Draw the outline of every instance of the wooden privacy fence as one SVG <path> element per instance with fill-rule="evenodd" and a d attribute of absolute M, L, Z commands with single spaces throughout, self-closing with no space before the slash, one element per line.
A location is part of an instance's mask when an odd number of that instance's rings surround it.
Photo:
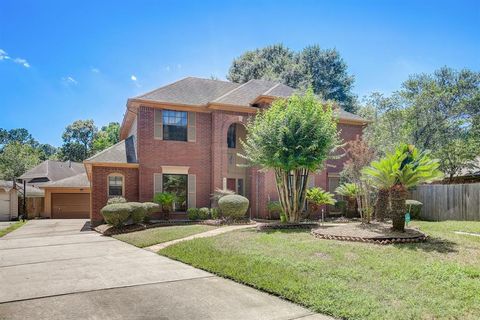
<path fill-rule="evenodd" d="M 419 186 L 411 192 L 411 198 L 419 201 L 423 203 L 422 209 L 420 215 L 422 219 L 439 221 L 442 220 L 473 220 L 480 221 L 480 183 L 473 183 L 471 184 L 456 184 L 444 185 L 436 184 Z"/>

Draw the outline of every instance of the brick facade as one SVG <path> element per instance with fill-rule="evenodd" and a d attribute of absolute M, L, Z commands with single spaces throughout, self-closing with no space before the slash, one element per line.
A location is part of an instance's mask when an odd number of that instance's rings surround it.
<path fill-rule="evenodd" d="M 227 176 L 227 131 L 230 125 L 234 123 L 246 124 L 249 115 L 235 112 L 216 111 L 196 113 L 196 142 L 159 140 L 154 138 L 155 109 L 143 106 L 138 108 L 137 124 L 137 157 L 140 168 L 117 168 L 93 167 L 92 196 L 92 220 L 101 220 L 100 210 L 107 202 L 107 176 L 111 173 L 122 173 L 125 177 L 125 195 L 129 201 L 151 201 L 154 194 L 154 173 L 162 173 L 162 166 L 177 166 L 188 167 L 188 173 L 196 175 L 196 207 L 209 207 L 211 195 L 216 188 L 222 188 L 224 180 Z M 256 218 L 267 217 L 266 205 L 269 201 L 278 199 L 273 172 L 262 172 L 255 168 L 248 168 L 245 182 L 246 194 L 250 201 L 250 216 Z M 329 165 L 335 167 L 328 167 L 323 171 L 314 175 L 315 185 L 328 190 L 328 174 L 339 173 L 343 167 L 344 159 L 328 160 Z M 361 135 L 363 126 L 351 124 L 338 124 L 342 139 L 346 141 L 352 140 Z"/>
<path fill-rule="evenodd" d="M 124 197 L 129 201 L 139 201 L 139 176 L 137 168 L 112 167 L 96 166 L 92 166 L 91 193 L 90 195 L 91 199 L 91 217 L 92 225 L 99 224 L 103 219 L 100 212 L 101 208 L 105 206 L 108 200 L 108 176 L 112 174 L 121 174 L 124 178 Z"/>

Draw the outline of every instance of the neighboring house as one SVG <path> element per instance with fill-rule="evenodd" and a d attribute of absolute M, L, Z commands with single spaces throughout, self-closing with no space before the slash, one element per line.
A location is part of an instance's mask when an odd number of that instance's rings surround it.
<path fill-rule="evenodd" d="M 49 218 L 90 218 L 90 184 L 87 178 L 84 164 L 68 161 L 62 161 L 46 160 L 37 166 L 31 169 L 19 178 L 26 181 L 28 185 L 38 187 L 44 190 L 44 208 L 38 212 L 37 216 Z M 33 214 L 27 209 L 30 218 Z"/>
<path fill-rule="evenodd" d="M 239 139 L 245 139 L 245 125 L 249 118 L 260 110 L 269 106 L 274 99 L 290 97 L 295 89 L 282 84 L 261 80 L 252 80 L 244 84 L 189 77 L 128 100 L 120 134 L 121 142 L 84 161 L 91 188 L 91 224 L 98 224 L 102 219 L 100 209 L 105 206 L 109 197 L 123 196 L 130 201 L 151 201 L 155 193 L 164 191 L 176 194 L 178 200 L 174 205 L 175 212 L 170 218 L 184 218 L 186 209 L 190 207 L 209 207 L 211 195 L 216 188 L 227 188 L 246 196 L 250 201 L 249 216 L 254 217 L 267 217 L 266 206 L 268 201 L 277 199 L 274 177 L 272 172 L 262 172 L 255 168 L 240 166 L 246 162 L 236 154 L 243 150 Z M 331 191 L 338 183 L 344 160 L 329 161 L 325 170 L 315 174 L 308 183 Z M 339 109 L 339 129 L 345 142 L 361 136 L 366 120 Z"/>
<path fill-rule="evenodd" d="M 5 221 L 15 219 L 19 216 L 19 208 L 23 208 L 23 186 L 17 182 L 14 187 L 13 181 L 0 180 L 0 221 Z M 31 186 L 27 186 L 27 208 L 29 205 L 31 209 L 36 209 L 36 205 L 42 201 L 36 201 L 44 196 L 44 192 L 38 188 Z"/>

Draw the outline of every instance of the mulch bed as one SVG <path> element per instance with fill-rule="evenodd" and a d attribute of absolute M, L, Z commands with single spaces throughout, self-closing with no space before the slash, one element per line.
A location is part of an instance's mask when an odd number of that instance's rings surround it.
<path fill-rule="evenodd" d="M 346 241 L 351 241 L 371 243 L 382 244 L 405 243 L 422 242 L 426 240 L 428 236 L 417 229 L 407 228 L 406 227 L 405 232 L 396 232 L 391 230 L 391 225 L 389 224 L 373 222 L 369 224 L 352 223 L 341 225 L 320 227 L 311 231 L 311 234 L 317 238 L 324 239 Z"/>
<path fill-rule="evenodd" d="M 274 230 L 296 229 L 310 229 L 318 227 L 320 225 L 317 223 L 310 222 L 290 223 L 274 222 L 272 223 L 261 223 L 257 225 L 256 229 L 257 231 Z"/>
<path fill-rule="evenodd" d="M 120 228 L 105 224 L 99 225 L 93 229 L 105 236 L 109 236 L 133 232 L 140 231 L 152 228 L 171 226 L 177 226 L 199 224 L 214 226 L 229 225 L 236 225 L 255 224 L 255 221 L 246 220 L 232 221 L 220 220 L 216 220 L 211 219 L 207 220 L 199 220 L 195 221 L 189 220 L 172 220 L 156 221 L 149 223 L 143 224 L 138 224 L 126 225 Z"/>

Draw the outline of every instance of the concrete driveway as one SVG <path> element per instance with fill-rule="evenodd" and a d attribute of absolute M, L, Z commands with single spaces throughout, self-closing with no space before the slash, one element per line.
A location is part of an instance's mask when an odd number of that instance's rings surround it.
<path fill-rule="evenodd" d="M 328 319 L 289 302 L 222 278 L 184 264 L 132 246 L 89 230 L 86 220 L 32 220 L 22 227 L 0 239 L 0 319 L 304 319 Z"/>

